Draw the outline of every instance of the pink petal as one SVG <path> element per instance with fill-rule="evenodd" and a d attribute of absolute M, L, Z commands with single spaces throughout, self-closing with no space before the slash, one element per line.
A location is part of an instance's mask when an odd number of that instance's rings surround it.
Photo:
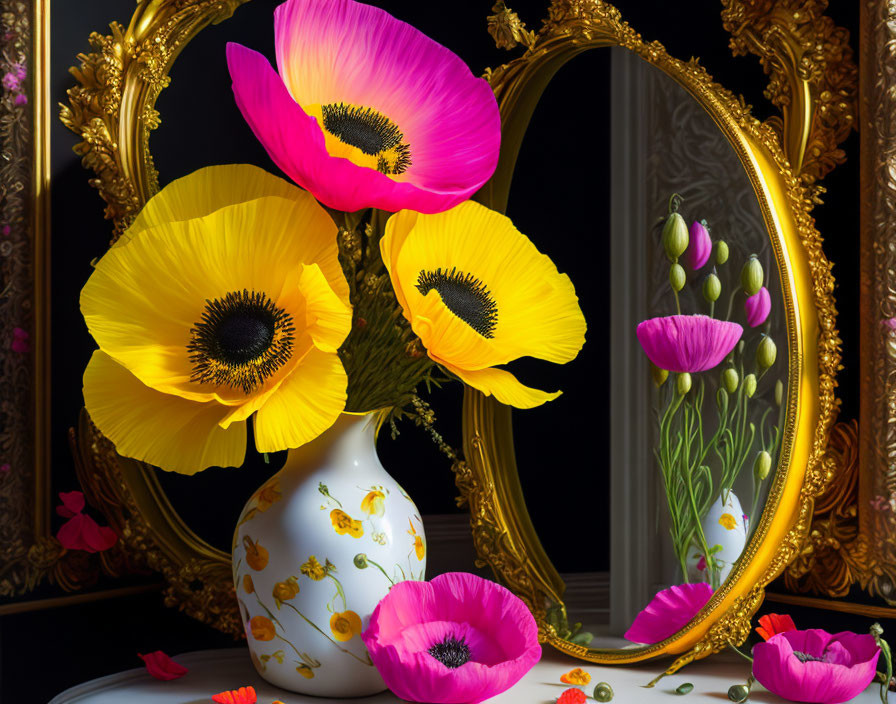
<path fill-rule="evenodd" d="M 144 662 L 147 670 L 151 676 L 159 680 L 168 681 L 180 678 L 188 672 L 188 669 L 174 661 L 167 654 L 159 650 L 145 655 L 138 653 L 138 655 Z"/>
<path fill-rule="evenodd" d="M 108 550 L 117 542 L 118 536 L 111 528 L 101 527 L 91 518 L 83 514 L 77 514 L 69 520 L 59 529 L 56 536 L 61 545 L 68 550 L 80 550 L 92 553 Z"/>
<path fill-rule="evenodd" d="M 79 491 L 74 491 L 70 492 L 60 492 L 59 497 L 62 502 L 62 506 L 55 507 L 58 515 L 66 518 L 70 518 L 83 511 L 85 505 L 85 501 L 83 493 Z"/>
<path fill-rule="evenodd" d="M 693 271 L 702 268 L 709 259 L 712 251 L 712 242 L 708 230 L 702 223 L 695 221 L 690 227 L 689 234 L 690 232 L 689 244 L 686 255 L 689 266 Z"/>
<path fill-rule="evenodd" d="M 638 325 L 636 331 L 638 339 L 648 358 L 659 368 L 674 372 L 699 372 L 714 368 L 732 351 L 741 337 L 743 329 L 739 324 L 715 319 L 704 315 L 674 315 L 646 320 Z"/>
<path fill-rule="evenodd" d="M 763 285 L 757 293 L 747 298 L 744 305 L 748 324 L 752 327 L 756 327 L 765 322 L 769 315 L 771 308 L 771 303 L 769 291 Z"/>
<path fill-rule="evenodd" d="M 706 604 L 713 595 L 713 588 L 707 583 L 691 583 L 673 586 L 657 593 L 645 609 L 640 612 L 624 636 L 628 640 L 636 643 L 653 644 L 677 634 Z"/>

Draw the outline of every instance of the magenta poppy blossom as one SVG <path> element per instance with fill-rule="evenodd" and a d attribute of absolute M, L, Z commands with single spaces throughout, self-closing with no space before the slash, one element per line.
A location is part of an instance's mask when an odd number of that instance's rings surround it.
<path fill-rule="evenodd" d="M 686 255 L 689 266 L 693 271 L 702 268 L 708 261 L 712 252 L 712 242 L 707 228 L 704 223 L 700 222 L 694 221 L 690 227 L 689 234 L 689 244 Z"/>
<path fill-rule="evenodd" d="M 703 315 L 674 315 L 645 320 L 637 326 L 636 335 L 649 360 L 660 369 L 681 373 L 701 372 L 716 367 L 733 349 L 741 337 L 743 329 L 739 324 L 716 319 Z"/>
<path fill-rule="evenodd" d="M 368 627 L 361 635 L 374 663 L 387 686 L 401 699 L 432 704 L 475 704 L 507 690 L 525 675 L 538 661 L 541 655 L 536 622 L 524 603 L 507 589 L 491 581 L 466 573 L 447 573 L 427 582 L 406 581 L 396 584 L 375 608 Z"/>
<path fill-rule="evenodd" d="M 864 690 L 874 679 L 880 650 L 872 635 L 843 632 L 833 635 L 821 629 L 784 631 L 753 647 L 753 676 L 768 690 L 788 700 L 821 704 L 837 704 L 851 700 Z"/>
<path fill-rule="evenodd" d="M 713 595 L 713 588 L 707 583 L 700 582 L 672 586 L 657 593 L 646 607 L 637 616 L 628 631 L 624 634 L 624 638 L 635 643 L 652 644 L 663 641 L 679 632 L 705 605 Z"/>
<path fill-rule="evenodd" d="M 769 315 L 771 308 L 770 294 L 767 288 L 762 286 L 757 293 L 747 298 L 744 305 L 748 324 L 752 327 L 756 327 L 765 322 Z"/>
<path fill-rule="evenodd" d="M 407 24 L 378 8 L 346 0 L 289 0 L 275 10 L 275 44 L 279 76 L 263 55 L 237 44 L 227 45 L 227 59 L 238 108 L 275 163 L 295 182 L 312 193 L 322 204 L 347 213 L 370 207 L 394 212 L 405 208 L 424 213 L 442 212 L 467 199 L 490 178 L 497 164 L 500 141 L 500 116 L 495 96 L 485 79 L 475 78 L 461 58 Z"/>

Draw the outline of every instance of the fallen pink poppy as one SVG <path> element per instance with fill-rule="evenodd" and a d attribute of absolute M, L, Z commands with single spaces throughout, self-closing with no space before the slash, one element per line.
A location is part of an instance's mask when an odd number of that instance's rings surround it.
<path fill-rule="evenodd" d="M 739 324 L 720 320 L 703 315 L 673 315 L 645 320 L 637 326 L 636 335 L 649 360 L 660 369 L 680 373 L 691 373 L 705 371 L 716 367 L 734 349 L 744 330 Z"/>
<path fill-rule="evenodd" d="M 137 654 L 145 663 L 146 669 L 151 676 L 158 680 L 167 681 L 177 679 L 187 674 L 188 670 L 187 668 L 174 661 L 166 654 L 163 651 L 159 650 L 145 655 L 140 653 Z"/>
<path fill-rule="evenodd" d="M 840 704 L 854 698 L 872 682 L 875 676 L 880 649 L 872 635 L 843 632 L 833 635 L 821 629 L 784 631 L 753 647 L 753 674 L 757 681 L 771 692 L 791 701 L 821 704 Z"/>
<path fill-rule="evenodd" d="M 82 513 L 85 506 L 84 493 L 77 491 L 71 492 L 61 492 L 59 495 L 62 505 L 56 507 L 57 514 L 68 519 L 58 531 L 56 537 L 60 544 L 68 550 L 80 550 L 93 553 L 108 550 L 117 543 L 118 536 L 112 528 L 99 526 L 94 519 Z"/>
<path fill-rule="evenodd" d="M 476 704 L 507 690 L 525 675 L 539 660 L 541 653 L 535 621 L 525 604 L 507 589 L 491 581 L 466 573 L 446 573 L 428 582 L 408 581 L 397 583 L 375 608 L 368 627 L 361 635 L 374 663 L 387 686 L 401 699 L 430 704 Z"/>
<path fill-rule="evenodd" d="M 748 297 L 745 301 L 744 306 L 748 324 L 752 327 L 756 327 L 765 322 L 768 317 L 771 310 L 771 301 L 769 292 L 767 288 L 762 286 L 756 294 Z"/>
<path fill-rule="evenodd" d="M 657 593 L 650 602 L 637 616 L 628 631 L 624 634 L 624 638 L 635 643 L 652 644 L 662 641 L 676 634 L 703 608 L 713 595 L 713 588 L 707 583 L 699 582 L 672 586 Z"/>

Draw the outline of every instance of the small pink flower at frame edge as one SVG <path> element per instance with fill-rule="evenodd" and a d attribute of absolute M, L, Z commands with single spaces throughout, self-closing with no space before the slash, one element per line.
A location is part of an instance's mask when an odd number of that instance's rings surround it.
<path fill-rule="evenodd" d="M 689 245 L 686 254 L 687 261 L 689 266 L 693 271 L 702 268 L 709 259 L 712 252 L 712 242 L 707 228 L 703 222 L 694 221 L 690 227 L 689 234 Z"/>
<path fill-rule="evenodd" d="M 646 607 L 639 613 L 623 638 L 636 643 L 651 644 L 660 642 L 676 634 L 707 604 L 713 594 L 713 588 L 707 583 L 700 582 L 672 586 L 657 593 Z"/>
<path fill-rule="evenodd" d="M 753 675 L 760 684 L 773 693 L 791 701 L 824 704 L 839 704 L 851 700 L 863 691 L 874 680 L 880 649 L 872 635 L 843 632 L 833 635 L 821 629 L 784 631 L 753 647 Z"/>
<path fill-rule="evenodd" d="M 10 343 L 10 349 L 21 354 L 26 354 L 31 350 L 29 340 L 30 336 L 28 332 L 22 328 L 18 327 L 14 327 L 12 335 L 12 339 Z"/>
<path fill-rule="evenodd" d="M 138 656 L 144 661 L 146 669 L 151 676 L 158 680 L 167 681 L 177 679 L 187 674 L 188 669 L 171 659 L 167 654 L 159 650 L 146 654 L 138 653 Z"/>
<path fill-rule="evenodd" d="M 379 603 L 371 616 L 369 626 L 361 635 L 373 662 L 389 689 L 401 699 L 429 704 L 476 704 L 509 689 L 537 663 L 541 656 L 536 623 L 525 604 L 507 589 L 491 581 L 466 573 L 446 573 L 428 582 L 399 582 Z"/>
<path fill-rule="evenodd" d="M 658 368 L 677 373 L 706 371 L 715 367 L 733 350 L 743 333 L 743 327 L 736 323 L 719 320 L 703 315 L 673 315 L 645 320 L 638 325 L 636 331 L 637 337 L 647 356 Z"/>
<path fill-rule="evenodd" d="M 744 306 L 748 324 L 754 328 L 765 322 L 768 317 L 771 310 L 771 301 L 769 292 L 767 288 L 762 286 L 756 294 L 748 297 L 745 301 Z"/>
<path fill-rule="evenodd" d="M 881 322 L 891 330 L 896 330 L 896 317 L 885 319 Z"/>

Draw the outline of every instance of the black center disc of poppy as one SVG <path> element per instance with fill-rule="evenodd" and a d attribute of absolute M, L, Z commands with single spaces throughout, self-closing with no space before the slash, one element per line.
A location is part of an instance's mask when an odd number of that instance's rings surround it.
<path fill-rule="evenodd" d="M 323 125 L 326 130 L 341 141 L 360 149 L 364 154 L 377 156 L 377 170 L 386 174 L 401 174 L 411 165 L 410 146 L 403 142 L 403 134 L 396 124 L 380 113 L 370 108 L 359 107 L 338 103 L 321 106 Z"/>
<path fill-rule="evenodd" d="M 465 274 L 454 268 L 449 272 L 438 268 L 434 271 L 421 271 L 416 284 L 417 288 L 424 296 L 434 289 L 438 292 L 447 308 L 485 338 L 493 338 L 498 316 L 497 305 L 487 287 L 481 281 L 470 274 Z"/>
<path fill-rule="evenodd" d="M 244 291 L 230 292 L 225 297 L 207 301 L 200 321 L 191 328 L 191 340 L 188 347 L 193 368 L 192 381 L 222 385 L 241 389 L 248 395 L 288 360 L 292 349 L 294 328 L 291 316 L 272 302 L 264 293 Z"/>
<path fill-rule="evenodd" d="M 428 653 L 443 664 L 450 668 L 454 669 L 459 667 L 467 662 L 471 659 L 471 652 L 463 637 L 459 640 L 452 636 L 447 636 L 444 641 L 437 643 L 429 648 Z"/>
<path fill-rule="evenodd" d="M 793 653 L 801 662 L 824 662 L 824 658 L 817 657 L 803 652 L 794 650 Z"/>

